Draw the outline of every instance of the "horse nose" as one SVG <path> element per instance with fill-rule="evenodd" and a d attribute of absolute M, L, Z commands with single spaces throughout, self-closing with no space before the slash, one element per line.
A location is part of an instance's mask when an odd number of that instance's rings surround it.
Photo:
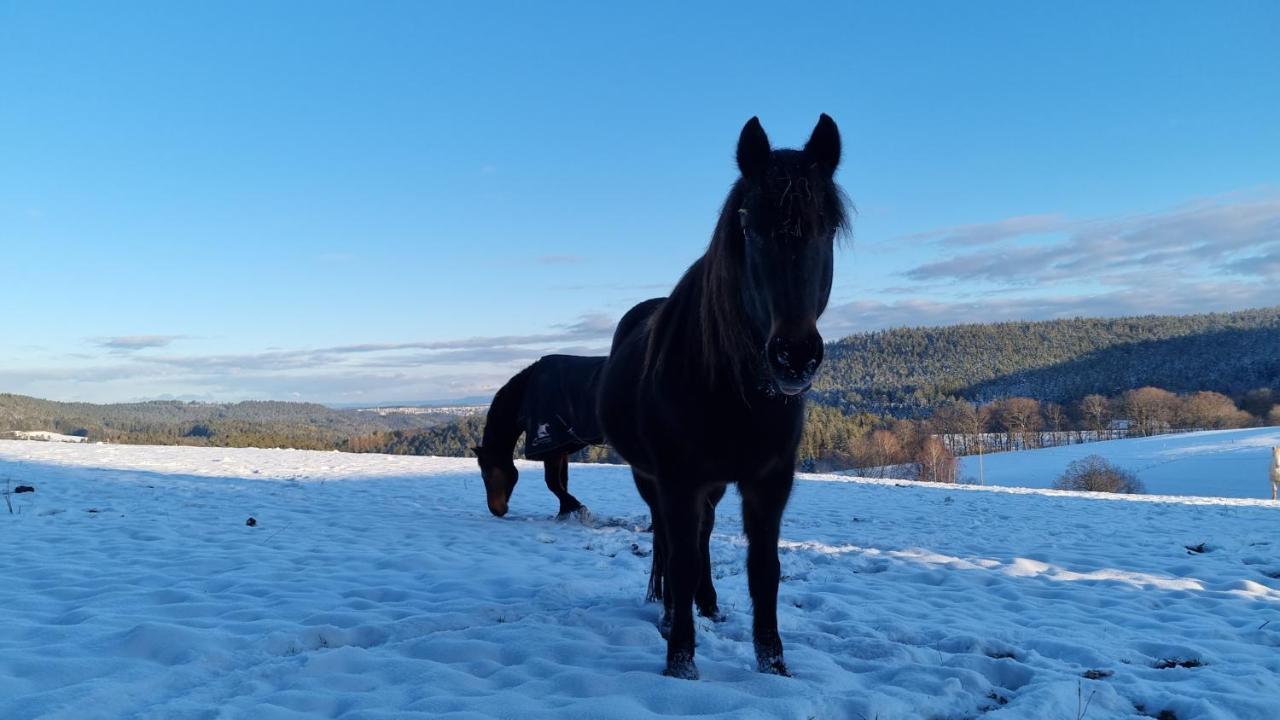
<path fill-rule="evenodd" d="M 821 336 L 814 330 L 796 337 L 779 334 L 772 336 L 767 345 L 767 354 L 773 375 L 781 390 L 788 395 L 794 395 L 807 389 L 823 359 L 824 348 Z"/>
<path fill-rule="evenodd" d="M 509 510 L 509 501 L 510 494 L 499 491 L 487 493 L 486 499 L 489 510 L 495 517 L 503 517 Z"/>

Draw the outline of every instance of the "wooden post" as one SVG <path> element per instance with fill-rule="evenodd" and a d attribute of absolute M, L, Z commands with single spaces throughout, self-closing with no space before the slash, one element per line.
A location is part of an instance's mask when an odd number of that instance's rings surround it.
<path fill-rule="evenodd" d="M 1277 497 L 1280 492 L 1280 447 L 1272 447 L 1272 461 L 1269 475 L 1270 479 L 1272 495 L 1272 500 L 1276 501 Z"/>

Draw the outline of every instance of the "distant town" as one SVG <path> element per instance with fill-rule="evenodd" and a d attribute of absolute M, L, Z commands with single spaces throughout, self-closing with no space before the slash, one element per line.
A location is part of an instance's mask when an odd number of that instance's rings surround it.
<path fill-rule="evenodd" d="M 372 413 L 383 416 L 402 414 L 409 415 L 431 415 L 458 417 L 466 417 L 484 414 L 488 408 L 488 404 L 476 404 L 474 405 L 461 405 L 424 407 L 412 406 L 361 408 L 357 409 L 358 412 Z"/>

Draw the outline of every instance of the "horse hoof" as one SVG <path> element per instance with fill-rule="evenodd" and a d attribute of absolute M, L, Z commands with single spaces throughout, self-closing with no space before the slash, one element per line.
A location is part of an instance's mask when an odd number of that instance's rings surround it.
<path fill-rule="evenodd" d="M 721 623 L 727 621 L 727 615 L 723 614 L 717 607 L 713 607 L 706 610 L 700 608 L 698 612 L 700 616 L 706 618 L 715 623 Z"/>
<path fill-rule="evenodd" d="M 758 660 L 758 668 L 760 673 L 770 674 L 785 677 L 793 677 L 782 658 L 778 658 L 766 659 L 762 658 Z"/>
<path fill-rule="evenodd" d="M 557 514 L 557 521 L 566 521 L 572 519 L 576 519 L 580 522 L 584 523 L 589 522 L 592 516 L 589 510 L 586 506 L 580 506 L 571 510 L 563 510 Z"/>
<path fill-rule="evenodd" d="M 687 660 L 673 661 L 669 661 L 663 672 L 664 676 L 687 680 L 699 680 L 699 673 L 692 659 Z"/>

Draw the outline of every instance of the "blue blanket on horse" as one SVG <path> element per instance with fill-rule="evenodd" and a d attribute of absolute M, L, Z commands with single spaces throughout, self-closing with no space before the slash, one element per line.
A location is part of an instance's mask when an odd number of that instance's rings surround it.
<path fill-rule="evenodd" d="M 548 355 L 537 361 L 531 369 L 522 406 L 522 419 L 526 430 L 524 456 L 530 460 L 540 461 L 562 453 L 573 453 L 589 445 L 603 443 L 603 432 L 597 417 L 596 405 L 600 376 L 607 357 L 588 357 L 565 355 Z"/>

